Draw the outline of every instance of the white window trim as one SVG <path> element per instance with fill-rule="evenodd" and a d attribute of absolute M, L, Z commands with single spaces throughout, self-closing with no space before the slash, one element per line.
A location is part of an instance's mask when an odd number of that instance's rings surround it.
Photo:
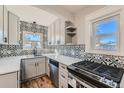
<path fill-rule="evenodd" d="M 22 42 L 23 42 L 23 45 L 22 45 L 24 50 L 31 50 L 35 48 L 24 48 L 24 45 L 26 43 L 24 39 L 25 37 L 24 37 L 24 34 L 33 34 L 34 32 L 23 31 L 23 41 Z M 35 34 L 37 34 L 40 35 L 41 37 L 43 37 L 43 34 L 42 33 L 39 33 L 37 32 Z M 43 42 L 43 40 L 41 41 L 41 44 L 43 44 L 42 42 Z M 43 39 L 43 38 L 42 38 Z"/>
<path fill-rule="evenodd" d="M 119 20 L 118 21 L 119 27 L 117 32 L 116 33 L 117 44 L 116 48 L 117 46 L 117 51 L 120 49 L 119 44 L 119 40 L 120 42 L 119 38 L 120 34 L 119 36 L 120 30 L 120 12 L 115 12 L 117 13 L 110 14 L 106 16 L 102 17 L 98 19 L 96 19 L 91 22 L 91 27 L 93 23 L 98 21 L 110 18 L 115 16 L 119 16 Z M 93 30 L 93 26 L 92 29 L 91 34 L 92 32 L 91 39 L 91 45 L 93 43 L 94 44 L 91 48 L 96 51 L 98 50 L 99 51 L 104 52 L 109 50 L 103 50 L 99 49 L 101 50 L 95 49 L 95 46 L 96 42 L 94 41 L 95 37 L 94 38 L 95 32 Z"/>
<path fill-rule="evenodd" d="M 105 54 L 112 55 L 118 55 L 122 56 L 124 55 L 123 50 L 124 52 L 124 35 L 123 37 L 124 33 L 124 24 L 122 20 L 124 20 L 124 16 L 123 18 L 124 12 L 124 7 L 111 6 L 107 7 L 109 6 L 106 7 L 95 12 L 87 16 L 85 20 L 86 20 L 85 29 L 85 40 L 86 48 L 86 52 L 91 53 Z M 118 50 L 116 51 L 110 51 L 100 50 L 96 50 L 92 49 L 91 40 L 93 34 L 92 29 L 92 25 L 91 25 L 93 20 L 96 20 L 103 19 L 110 16 L 115 15 L 116 15 L 119 14 L 120 16 L 120 30 L 118 36 L 118 42 L 117 40 L 118 44 L 117 43 Z"/>

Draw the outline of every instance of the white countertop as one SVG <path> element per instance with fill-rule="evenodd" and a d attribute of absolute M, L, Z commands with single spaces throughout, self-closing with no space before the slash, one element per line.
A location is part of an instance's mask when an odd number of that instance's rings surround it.
<path fill-rule="evenodd" d="M 13 72 L 21 70 L 20 69 L 20 65 L 21 59 L 26 58 L 31 58 L 35 56 L 32 55 L 25 55 L 27 56 L 22 56 L 10 57 L 0 58 L 0 75 Z"/>
<path fill-rule="evenodd" d="M 0 58 L 0 75 L 3 74 L 9 73 L 12 72 L 19 71 L 20 69 L 20 65 L 21 59 L 30 58 L 38 58 L 32 55 L 25 55 L 23 56 L 10 57 Z M 42 56 L 45 56 L 52 59 L 57 61 L 66 65 L 68 65 L 81 61 L 80 59 L 69 57 L 61 55 L 49 54 L 45 54 Z M 38 57 L 40 57 L 39 55 Z"/>
<path fill-rule="evenodd" d="M 49 58 L 57 61 L 61 63 L 66 65 L 70 65 L 74 63 L 82 61 L 81 59 L 75 58 L 70 57 L 62 55 L 50 54 L 43 54 L 43 56 L 45 56 Z"/>
<path fill-rule="evenodd" d="M 1 58 L 0 61 L 0 75 L 3 74 L 9 73 L 12 72 L 19 71 L 20 69 L 20 59 L 22 58 L 18 57 L 9 57 L 5 58 Z"/>

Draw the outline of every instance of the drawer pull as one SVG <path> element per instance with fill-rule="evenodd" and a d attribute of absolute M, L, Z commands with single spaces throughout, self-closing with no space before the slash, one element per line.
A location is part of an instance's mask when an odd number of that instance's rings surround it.
<path fill-rule="evenodd" d="M 66 77 L 62 75 L 61 75 L 64 79 Z"/>
<path fill-rule="evenodd" d="M 66 68 L 64 66 L 60 66 L 64 69 Z"/>

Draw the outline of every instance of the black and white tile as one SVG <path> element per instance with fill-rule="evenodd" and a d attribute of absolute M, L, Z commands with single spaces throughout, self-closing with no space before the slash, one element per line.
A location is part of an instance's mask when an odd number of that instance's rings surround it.
<path fill-rule="evenodd" d="M 23 40 L 22 36 L 22 32 L 25 31 L 34 32 L 43 33 L 43 47 L 45 48 L 47 45 L 47 40 L 48 42 L 47 38 L 47 35 L 48 27 L 36 24 L 34 25 L 33 23 L 29 23 L 24 21 L 20 21 L 20 31 L 21 35 L 20 40 L 20 45 L 8 45 L 0 44 L 0 57 L 6 57 L 15 56 L 28 55 L 32 55 L 33 54 L 33 50 L 23 50 L 22 45 L 22 38 Z"/>
<path fill-rule="evenodd" d="M 36 33 L 37 32 L 37 33 L 43 33 L 43 46 L 44 48 L 47 46 L 47 42 L 48 40 L 47 40 L 48 27 L 47 26 L 42 26 L 42 25 L 34 24 L 34 23 L 29 23 L 25 21 L 20 21 L 20 31 L 22 33 L 23 31 L 33 32 Z M 22 38 L 22 34 L 21 34 L 21 39 L 20 42 L 22 42 L 23 38 Z M 22 44 L 22 43 L 21 44 Z"/>
<path fill-rule="evenodd" d="M 51 46 L 53 45 L 47 47 L 50 49 L 52 49 L 53 52 L 55 49 L 57 50 L 59 54 L 68 56 L 81 59 L 84 60 L 95 61 L 93 62 L 101 63 L 105 65 L 114 66 L 114 67 L 123 68 L 124 70 L 124 56 L 119 56 L 109 55 L 101 54 L 87 53 L 85 51 L 85 45 L 65 45 L 53 46 L 55 45 Z"/>

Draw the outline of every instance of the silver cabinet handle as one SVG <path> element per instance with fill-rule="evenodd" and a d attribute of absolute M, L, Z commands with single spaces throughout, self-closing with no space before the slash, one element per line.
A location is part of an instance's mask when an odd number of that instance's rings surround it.
<path fill-rule="evenodd" d="M 4 37 L 4 42 L 7 43 L 7 37 Z"/>
<path fill-rule="evenodd" d="M 64 79 L 66 77 L 62 75 L 61 75 Z"/>
<path fill-rule="evenodd" d="M 66 68 L 64 66 L 60 66 L 64 69 Z"/>

